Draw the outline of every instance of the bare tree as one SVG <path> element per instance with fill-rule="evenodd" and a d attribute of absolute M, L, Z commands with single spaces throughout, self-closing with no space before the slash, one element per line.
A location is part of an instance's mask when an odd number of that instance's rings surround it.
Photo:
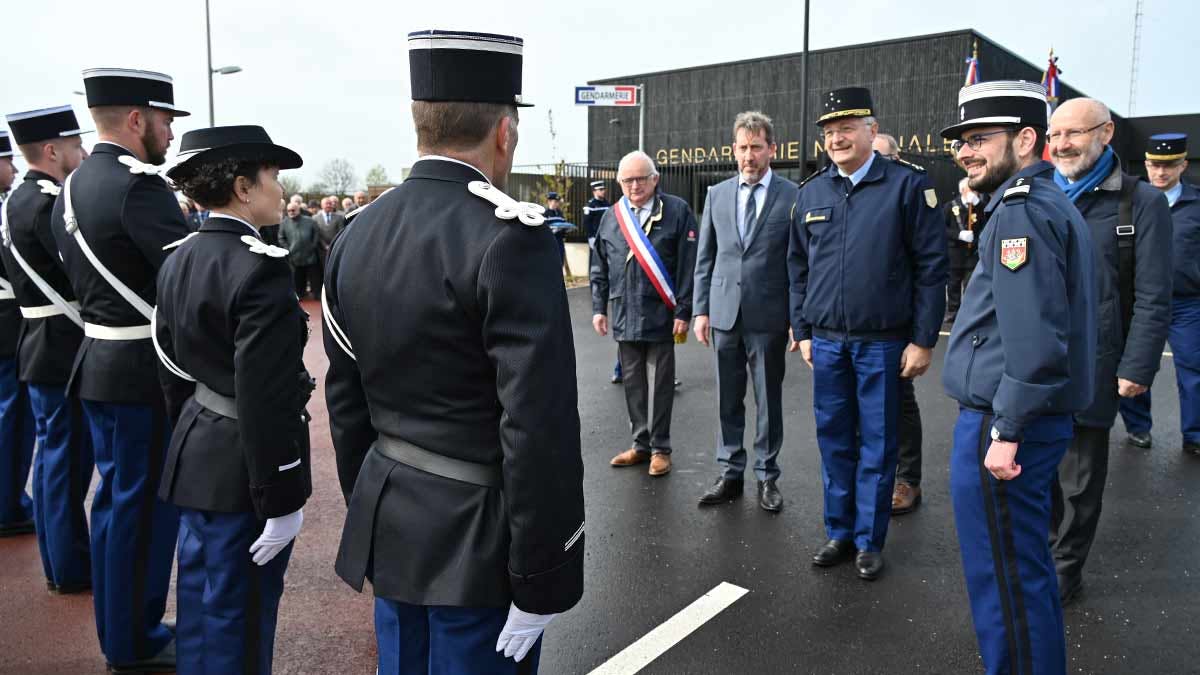
<path fill-rule="evenodd" d="M 365 179 L 367 187 L 376 186 L 390 185 L 387 172 L 384 166 L 380 164 L 376 164 L 368 170 Z"/>
<path fill-rule="evenodd" d="M 329 193 L 337 195 L 346 195 L 357 185 L 357 177 L 353 167 L 348 160 L 338 158 L 329 161 L 322 168 L 318 177 L 318 183 L 324 186 Z"/>
<path fill-rule="evenodd" d="M 285 196 L 288 196 L 302 192 L 302 183 L 299 177 L 295 175 L 289 175 L 281 174 L 278 180 L 283 189 Z"/>

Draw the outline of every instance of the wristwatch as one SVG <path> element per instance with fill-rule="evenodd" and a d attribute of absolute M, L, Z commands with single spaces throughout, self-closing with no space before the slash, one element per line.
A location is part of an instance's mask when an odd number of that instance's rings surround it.
<path fill-rule="evenodd" d="M 1014 443 L 1019 442 L 1017 439 L 1003 438 L 1001 432 L 997 428 L 993 426 L 990 433 L 990 436 L 993 441 L 997 441 Z"/>

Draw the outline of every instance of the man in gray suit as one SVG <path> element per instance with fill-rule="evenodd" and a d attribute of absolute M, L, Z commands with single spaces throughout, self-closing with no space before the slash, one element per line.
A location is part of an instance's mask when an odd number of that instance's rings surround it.
<path fill-rule="evenodd" d="M 734 153 L 740 173 L 710 188 L 700 228 L 694 283 L 694 332 L 701 343 L 715 347 L 720 425 L 717 437 L 717 460 L 722 473 L 700 499 L 700 504 L 720 504 L 741 496 L 747 456 L 743 443 L 745 427 L 745 399 L 748 377 L 752 381 L 757 413 L 754 449 L 760 507 L 772 513 L 781 510 L 783 501 L 776 484 L 780 473 L 777 461 L 783 438 L 782 389 L 788 340 L 788 316 L 789 288 L 787 263 L 790 211 L 799 191 L 796 184 L 771 172 L 770 161 L 776 150 L 770 118 L 758 111 L 739 113 L 734 124 Z"/>
<path fill-rule="evenodd" d="M 321 269 L 323 270 L 328 253 L 334 238 L 346 225 L 345 217 L 342 213 L 337 211 L 338 201 L 336 196 L 326 196 L 321 203 L 321 210 L 314 217 L 320 237 L 320 244 L 319 248 Z"/>

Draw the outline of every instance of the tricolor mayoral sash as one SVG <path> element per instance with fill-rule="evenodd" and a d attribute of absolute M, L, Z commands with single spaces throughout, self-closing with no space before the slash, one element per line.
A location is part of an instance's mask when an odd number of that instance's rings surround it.
<path fill-rule="evenodd" d="M 621 197 L 614 210 L 618 225 L 633 255 L 649 279 L 666 306 L 673 311 L 676 305 L 673 283 L 668 271 L 652 245 L 647 234 L 640 226 L 632 207 L 627 197 Z"/>

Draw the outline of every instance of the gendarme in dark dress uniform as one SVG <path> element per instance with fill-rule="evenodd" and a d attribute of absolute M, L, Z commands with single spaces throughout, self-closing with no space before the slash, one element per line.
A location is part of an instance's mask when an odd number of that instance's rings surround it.
<path fill-rule="evenodd" d="M 177 383 L 195 382 L 189 397 L 178 398 L 192 387 L 165 387 L 174 425 L 159 495 L 179 508 L 183 522 L 179 545 L 177 653 L 179 675 L 219 673 L 270 674 L 277 612 L 295 534 L 303 520 L 300 510 L 312 491 L 306 405 L 313 387 L 302 360 L 308 325 L 293 288 L 285 249 L 265 244 L 254 225 L 233 213 L 240 206 L 231 183 L 217 195 L 188 195 L 207 198 L 213 211 L 197 233 L 180 242 L 159 272 L 155 332 L 159 357 Z M 188 194 L 194 189 L 189 180 L 212 164 L 228 159 L 248 161 L 266 193 L 274 181 L 257 172 L 266 167 L 298 168 L 302 161 L 296 153 L 272 143 L 261 126 L 233 126 L 190 131 L 181 139 L 180 161 L 168 174 Z M 278 197 L 268 195 L 243 209 L 250 218 L 258 207 L 273 219 Z M 268 539 L 274 539 L 274 557 L 259 557 L 255 550 Z"/>
<path fill-rule="evenodd" d="M 1065 637 L 1054 567 L 1047 539 L 1050 522 L 1050 487 L 1072 436 L 1072 414 L 1087 407 L 1092 397 L 1096 338 L 1095 276 L 1089 226 L 1054 182 L 1040 177 L 1049 164 L 1038 159 L 1034 145 L 1024 160 L 1028 162 L 997 186 L 981 186 L 992 191 L 988 220 L 978 247 L 980 260 L 966 292 L 949 340 L 943 371 L 945 392 L 960 404 L 951 453 L 950 488 L 966 583 L 982 661 L 988 674 L 1063 675 L 1066 671 Z M 1047 122 L 1044 90 L 1036 83 L 995 81 L 963 88 L 959 95 L 961 123 L 943 130 L 943 136 L 958 143 L 1013 143 L 1013 135 L 984 136 L 994 126 L 1044 135 Z M 989 453 L 1005 451 L 1017 443 L 1012 460 L 1020 468 L 1004 467 L 1000 475 L 986 463 Z M 959 158 L 970 164 L 982 146 L 959 147 Z M 981 132 L 978 141 L 968 137 L 974 128 Z"/>
<path fill-rule="evenodd" d="M 55 204 L 51 222 L 65 270 L 80 306 L 85 336 L 75 361 L 68 392 L 81 400 L 91 434 L 100 481 L 91 507 L 92 571 L 95 611 L 101 647 L 109 664 L 121 671 L 160 667 L 174 662 L 172 634 L 161 622 L 167 595 L 179 521 L 177 509 L 157 499 L 157 490 L 170 429 L 158 377 L 159 364 L 151 342 L 151 317 L 157 271 L 170 252 L 163 247 L 186 236 L 189 230 L 173 193 L 149 161 L 163 161 L 171 118 L 188 114 L 174 107 L 171 77 L 158 73 L 124 69 L 94 69 L 83 72 L 88 104 L 99 121 L 105 113 L 136 108 L 150 134 L 140 137 L 125 125 L 111 130 L 98 123 L 99 138 L 90 156 L 67 179 Z"/>
<path fill-rule="evenodd" d="M 89 538 L 84 503 L 94 468 L 91 438 L 78 399 L 68 394 L 67 386 L 75 356 L 83 337 L 77 302 L 60 262 L 51 224 L 53 206 L 63 178 L 78 167 L 83 157 L 79 125 L 70 105 L 7 115 L 7 121 L 18 146 L 39 148 L 25 159 L 31 164 L 20 186 L 4 204 L 3 248 L 1 252 L 23 315 L 19 350 L 20 380 L 25 384 L 36 421 L 39 450 L 33 467 L 33 493 L 39 548 L 49 590 L 59 593 L 81 592 L 91 588 L 91 564 Z"/>
<path fill-rule="evenodd" d="M 0 537 L 34 533 L 33 504 L 25 489 L 29 474 L 35 442 L 35 424 L 26 390 L 19 381 L 17 362 L 17 344 L 23 321 L 4 261 L 0 257 Z M 8 132 L 0 130 L 0 171 L 5 177 L 0 185 L 0 200 L 8 198 L 9 179 L 15 174 L 12 163 L 13 152 Z"/>
<path fill-rule="evenodd" d="M 407 180 L 362 209 L 335 241 L 328 260 L 323 305 L 325 348 L 330 364 L 325 391 L 339 476 L 349 506 L 336 566 L 339 576 L 358 591 L 368 577 L 373 584 L 380 673 L 510 673 L 536 670 L 537 636 L 551 616 L 575 606 L 583 591 L 584 512 L 573 338 L 555 238 L 543 224 L 542 207 L 507 198 L 475 165 L 426 153 L 415 163 Z M 434 107 L 474 101 L 512 106 L 520 101 L 521 39 L 486 34 L 425 31 L 409 35 L 413 98 Z M 488 137 L 495 140 L 509 122 L 499 118 Z"/>

